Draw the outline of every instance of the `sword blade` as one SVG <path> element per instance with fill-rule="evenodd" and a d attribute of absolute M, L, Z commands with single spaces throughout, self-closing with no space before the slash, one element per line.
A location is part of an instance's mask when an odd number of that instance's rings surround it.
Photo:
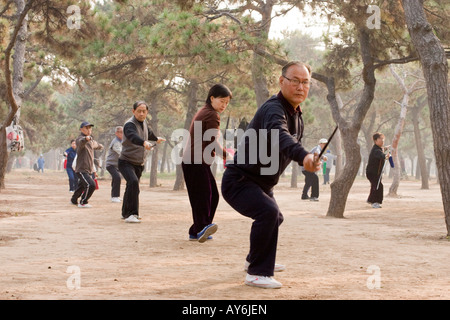
<path fill-rule="evenodd" d="M 319 160 L 323 155 L 323 154 L 327 148 L 329 144 L 336 132 L 338 128 L 338 126 L 336 126 L 336 127 L 331 135 L 328 140 L 326 144 L 322 150 L 321 151 L 318 158 Z"/>

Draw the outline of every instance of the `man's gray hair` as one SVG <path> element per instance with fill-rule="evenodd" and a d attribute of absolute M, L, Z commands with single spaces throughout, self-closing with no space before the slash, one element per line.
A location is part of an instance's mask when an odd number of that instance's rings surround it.
<path fill-rule="evenodd" d="M 311 77 L 312 73 L 311 66 L 306 63 L 299 61 L 290 61 L 292 62 L 288 62 L 284 67 L 283 65 L 282 72 L 282 76 L 286 76 L 287 71 L 291 66 L 296 65 L 302 67 L 306 67 Z"/>
<path fill-rule="evenodd" d="M 115 132 L 123 131 L 123 127 L 122 126 L 118 126 L 115 128 Z"/>

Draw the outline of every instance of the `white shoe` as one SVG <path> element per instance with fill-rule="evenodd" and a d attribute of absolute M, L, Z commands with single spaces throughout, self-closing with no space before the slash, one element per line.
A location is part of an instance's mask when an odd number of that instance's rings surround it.
<path fill-rule="evenodd" d="M 284 271 L 286 267 L 284 266 L 286 265 L 276 264 L 275 264 L 274 268 L 274 272 L 279 272 Z M 248 268 L 250 264 L 248 261 L 245 261 L 244 271 L 248 271 Z"/>
<path fill-rule="evenodd" d="M 378 203 L 373 203 L 372 206 L 372 208 L 382 208 L 380 204 Z"/>
<path fill-rule="evenodd" d="M 124 219 L 125 222 L 130 223 L 139 223 L 141 222 L 136 215 L 130 215 L 128 218 Z"/>
<path fill-rule="evenodd" d="M 92 205 L 88 204 L 78 204 L 78 207 L 81 208 L 92 208 Z"/>
<path fill-rule="evenodd" d="M 121 201 L 122 200 L 118 197 L 112 197 L 111 200 L 111 202 L 116 203 L 120 203 Z"/>
<path fill-rule="evenodd" d="M 246 285 L 251 286 L 263 288 L 269 288 L 274 289 L 281 288 L 282 286 L 283 285 L 272 277 L 263 276 L 251 275 L 247 274 L 246 276 L 245 283 Z"/>

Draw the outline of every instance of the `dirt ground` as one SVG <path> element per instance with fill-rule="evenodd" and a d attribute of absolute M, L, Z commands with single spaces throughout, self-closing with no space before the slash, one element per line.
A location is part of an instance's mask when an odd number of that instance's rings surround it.
<path fill-rule="evenodd" d="M 420 183 L 416 181 L 401 181 L 398 198 L 386 198 L 382 209 L 373 209 L 365 202 L 369 188 L 368 182 L 361 178 L 356 181 L 347 202 L 345 219 L 326 218 L 330 188 L 321 184 L 320 202 L 300 201 L 300 187 L 292 190 L 286 178 L 275 188 L 275 196 L 286 220 L 280 228 L 277 261 L 286 265 L 286 270 L 274 275 L 284 286 L 279 290 L 268 290 L 244 286 L 244 262 L 248 249 L 251 220 L 239 215 L 221 198 L 215 220 L 220 228 L 212 240 L 202 244 L 187 240 L 191 217 L 190 207 L 186 191 L 172 192 L 173 181 L 160 179 L 161 187 L 149 189 L 147 180 L 141 180 L 140 204 L 142 224 L 126 224 L 120 217 L 121 204 L 110 202 L 110 180 L 99 180 L 100 188 L 94 194 L 90 202 L 94 208 L 82 210 L 70 204 L 67 178 L 64 172 L 48 172 L 40 174 L 23 170 L 13 172 L 6 177 L 6 189 L 0 192 L 0 299 L 91 299 L 161 299 L 261 300 L 270 299 L 292 300 L 307 299 L 450 299 L 450 242 L 445 238 L 446 230 L 439 186 L 433 181 L 429 190 L 420 190 Z M 391 183 L 387 180 L 384 185 L 386 191 Z"/>

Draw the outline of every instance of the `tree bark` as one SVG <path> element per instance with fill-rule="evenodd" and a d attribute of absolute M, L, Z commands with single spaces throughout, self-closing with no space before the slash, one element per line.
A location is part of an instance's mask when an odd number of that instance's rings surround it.
<path fill-rule="evenodd" d="M 157 187 L 157 171 L 158 163 L 159 145 L 156 145 L 151 152 L 151 161 L 150 174 L 149 187 L 154 188 L 152 187 Z M 156 136 L 159 136 L 158 131 L 158 97 L 156 92 L 152 94 L 150 108 L 150 112 L 151 118 L 150 125 L 153 132 Z"/>
<path fill-rule="evenodd" d="M 424 76 L 426 80 L 431 124 L 436 162 L 444 209 L 446 228 L 447 226 L 447 237 L 450 237 L 450 126 L 450 105 L 448 87 L 448 65 L 444 49 L 438 38 L 435 35 L 431 26 L 427 21 L 423 6 L 423 1 L 417 0 L 402 0 L 402 5 L 404 9 L 406 23 L 412 41 L 420 59 Z"/>
<path fill-rule="evenodd" d="M 331 196 L 327 216 L 339 218 L 343 218 L 348 195 L 358 172 L 361 161 L 360 147 L 358 143 L 358 135 L 365 117 L 369 109 L 374 97 L 375 85 L 376 84 L 374 63 L 370 48 L 370 35 L 368 31 L 364 29 L 359 29 L 359 35 L 361 55 L 364 67 L 362 72 L 364 83 L 364 88 L 351 122 L 345 120 L 341 115 L 335 92 L 334 84 L 334 80 L 330 79 L 326 82 L 329 93 L 327 97 L 331 107 L 333 118 L 338 125 L 342 136 L 344 150 L 346 157 L 346 161 L 341 174 L 330 184 L 331 192 Z"/>
<path fill-rule="evenodd" d="M 268 88 L 267 81 L 264 71 L 265 59 L 258 54 L 255 49 L 255 51 L 253 54 L 252 69 L 252 78 L 256 97 L 257 109 L 270 97 L 270 93 Z M 260 40 L 261 44 L 257 44 L 256 47 L 260 47 L 264 48 L 266 43 L 268 40 L 268 36 L 270 29 L 272 17 L 272 13 L 274 4 L 274 0 L 267 0 L 265 1 L 259 1 L 260 6 L 258 7 L 258 11 L 262 16 L 257 36 Z"/>
<path fill-rule="evenodd" d="M 392 156 L 394 164 L 393 173 L 393 180 L 389 190 L 388 196 L 395 197 L 399 195 L 397 193 L 400 182 L 401 174 L 401 168 L 398 153 L 398 147 L 403 130 L 406 118 L 407 109 L 409 101 L 410 90 L 407 89 L 404 81 L 395 71 L 391 64 L 389 66 L 390 70 L 394 77 L 401 87 L 403 91 L 403 96 L 402 101 L 400 104 L 401 107 L 400 114 L 394 133 L 394 136 L 392 142 Z"/>
<path fill-rule="evenodd" d="M 185 130 L 189 130 L 193 119 L 196 113 L 197 109 L 197 95 L 199 87 L 197 80 L 191 79 L 188 89 L 188 108 L 185 121 L 184 128 Z M 181 164 L 176 165 L 176 178 L 173 190 L 175 191 L 184 190 L 184 179 Z"/>
<path fill-rule="evenodd" d="M 423 173 L 421 176 L 421 183 L 422 181 L 421 189 L 429 190 L 429 176 L 427 170 L 427 166 L 425 154 L 420 130 L 419 121 L 419 116 L 421 111 L 425 105 L 424 98 L 420 98 L 416 102 L 416 106 L 411 109 L 412 120 L 414 131 L 415 142 L 417 150 L 418 160 L 418 170 L 416 171 Z M 413 175 L 413 173 L 410 174 Z"/>
<path fill-rule="evenodd" d="M 28 19 L 27 14 L 31 7 L 33 1 L 29 1 L 25 6 L 25 0 L 15 0 L 18 18 L 14 30 L 4 54 L 5 66 L 5 79 L 7 91 L 7 97 L 10 107 L 8 115 L 0 128 L 0 190 L 5 188 L 5 178 L 9 154 L 9 150 L 7 150 L 6 129 L 14 120 L 18 123 L 19 117 L 18 112 L 22 103 L 23 91 L 23 71 L 25 60 L 25 55 L 27 36 L 27 29 Z M 13 64 L 13 72 L 11 75 L 10 64 L 11 52 L 14 47 Z"/>

